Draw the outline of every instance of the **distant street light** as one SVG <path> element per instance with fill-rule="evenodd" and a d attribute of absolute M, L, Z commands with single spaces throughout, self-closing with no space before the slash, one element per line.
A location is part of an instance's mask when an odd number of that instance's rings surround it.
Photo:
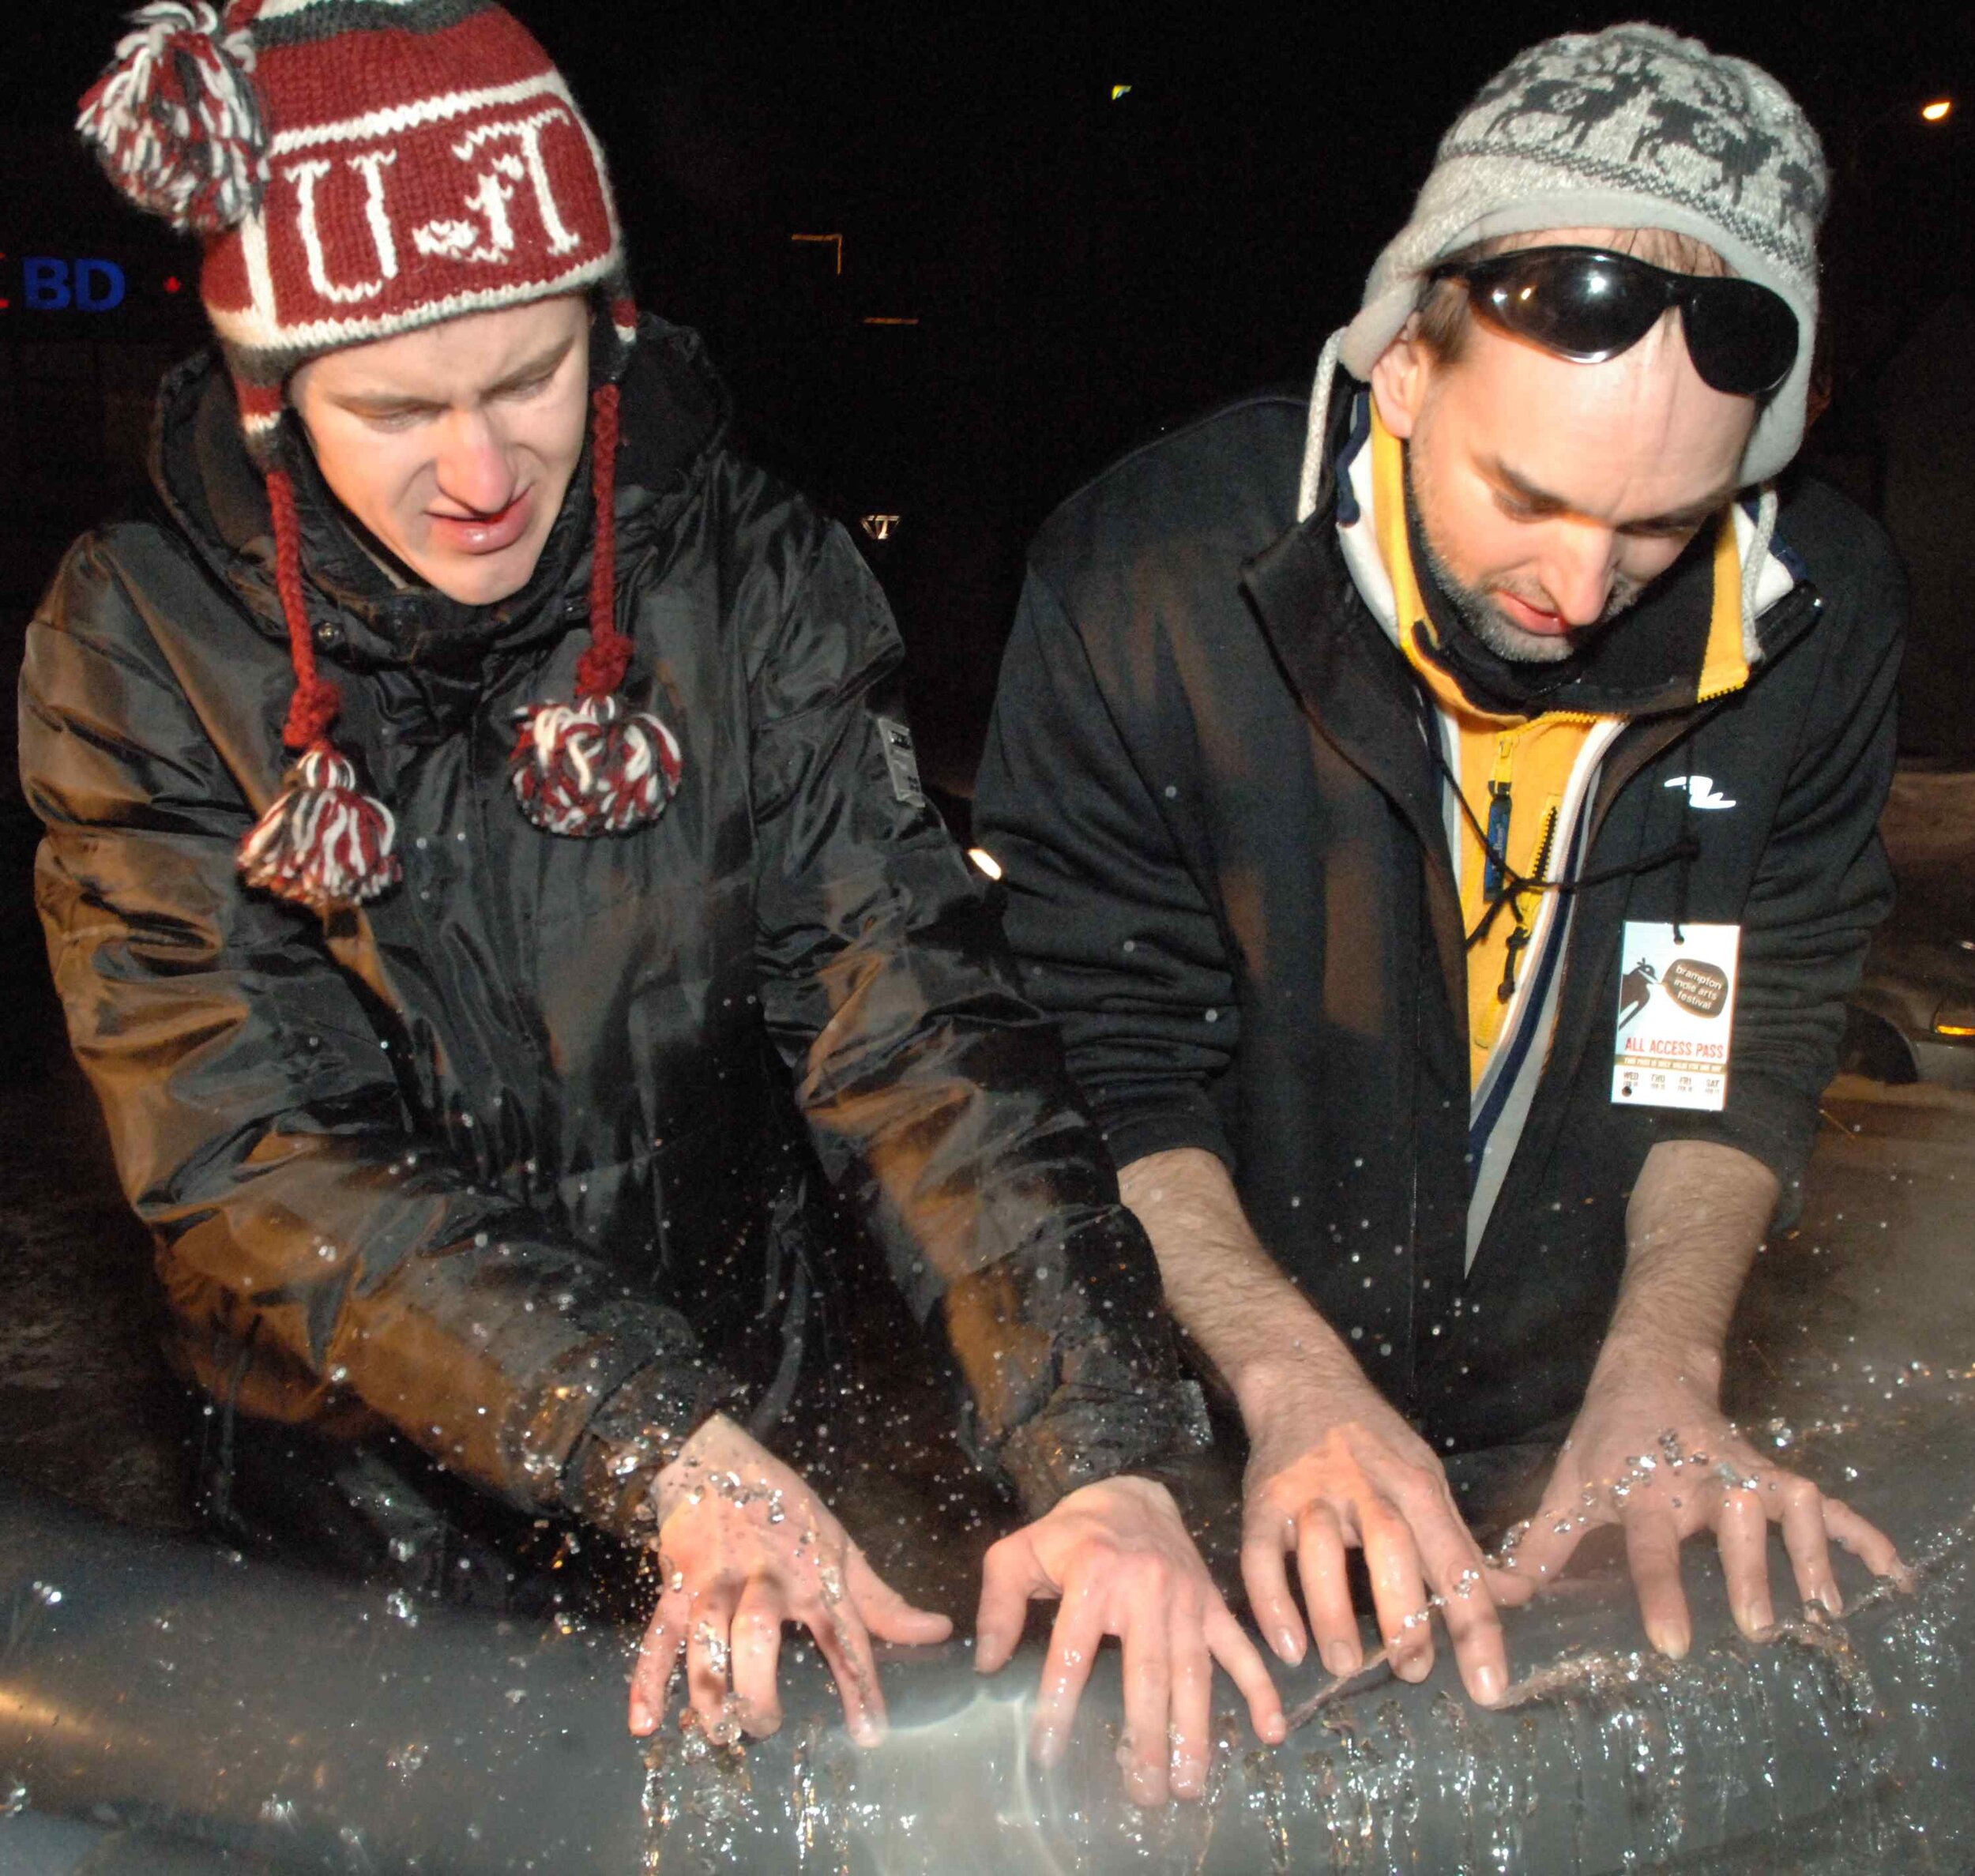
<path fill-rule="evenodd" d="M 1941 98 L 1928 103 L 1921 107 L 1920 115 L 1924 121 L 1932 123 L 1937 123 L 1945 121 L 1951 115 L 1954 107 L 1953 100 L 1947 98 Z"/>
<path fill-rule="evenodd" d="M 1131 92 L 1133 86 L 1129 83 L 1116 83 L 1111 87 L 1110 96 L 1112 102 L 1119 101 Z"/>
<path fill-rule="evenodd" d="M 796 232 L 790 235 L 791 244 L 827 246 L 832 249 L 833 258 L 833 273 L 841 277 L 844 270 L 844 235 L 840 232 L 821 233 Z"/>
<path fill-rule="evenodd" d="M 874 513 L 860 517 L 860 525 L 869 538 L 876 542 L 888 541 L 897 530 L 901 517 L 896 513 Z"/>

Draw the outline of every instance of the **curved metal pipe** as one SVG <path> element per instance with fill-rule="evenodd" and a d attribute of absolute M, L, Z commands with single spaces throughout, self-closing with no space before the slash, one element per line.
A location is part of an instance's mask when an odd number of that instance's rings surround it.
<path fill-rule="evenodd" d="M 1280 1751 L 1257 1750 L 1229 1716 L 1209 1799 L 1146 1818 L 1117 1795 L 1115 1668 L 1102 1663 L 1070 1758 L 1047 1775 L 1029 1763 L 1025 1742 L 1034 1663 L 980 1683 L 957 1645 L 892 1662 L 893 1739 L 863 1754 L 830 1721 L 831 1696 L 814 1663 L 790 1675 L 788 1723 L 777 1738 L 730 1754 L 681 1735 L 646 1761 L 622 1731 L 626 1638 L 613 1631 L 534 1628 L 434 1608 L 175 1542 L 135 1538 L 41 1502 L 0 1503 L 0 1581 L 6 1583 L 9 1636 L 0 1674 L 0 1764 L 36 1812 L 100 1819 L 248 1853 L 278 1869 L 432 1872 L 638 1871 L 656 1867 L 898 1870 L 1332 1868 L 1518 1868 L 1598 1870 L 1725 1849 L 1764 1867 L 1788 1844 L 1830 1843 L 1876 1855 L 1928 1814 L 1924 1783 L 1969 1764 L 1966 1523 L 1951 1532 L 1916 1596 L 1877 1596 L 1841 1627 L 1793 1626 L 1761 1650 L 1727 1639 L 1718 1595 L 1696 1597 L 1700 1647 L 1683 1665 L 1611 1649 L 1627 1612 L 1603 1591 L 1516 1622 L 1516 1658 L 1544 1660 L 1507 1712 L 1480 1712 L 1439 1682 L 1346 1688 Z"/>
<path fill-rule="evenodd" d="M 1842 1624 L 1787 1623 L 1762 1648 L 1734 1637 L 1714 1565 L 1689 1566 L 1697 1643 L 1680 1664 L 1643 1652 L 1628 1588 L 1616 1565 L 1508 1618 L 1511 1658 L 1525 1676 L 1503 1711 L 1472 1708 L 1443 1664 L 1420 1687 L 1370 1675 L 1334 1690 L 1282 1749 L 1260 1750 L 1236 1720 L 1231 1690 L 1209 1799 L 1146 1817 L 1123 1802 L 1113 1758 L 1119 1709 L 1115 1656 L 1100 1660 L 1070 1758 L 1045 1774 L 1025 1750 L 1034 1655 L 988 1682 L 975 1679 L 965 1645 L 893 1653 L 885 1670 L 894 1721 L 888 1745 L 863 1754 L 845 1736 L 821 1666 L 798 1649 L 784 1676 L 788 1721 L 777 1738 L 728 1754 L 673 1731 L 649 1759 L 623 1730 L 628 1637 L 613 1630 L 499 1621 L 107 1525 L 44 1500 L 0 1494 L 0 1789 L 28 1818 L 0 1817 L 0 1866 L 29 1871 L 259 1869 L 483 1876 L 727 1868 L 869 1872 L 1388 1870 L 1614 1870 L 1646 1863 L 1762 1869 L 1936 1868 L 1942 1844 L 1975 1840 L 1970 1506 L 1975 1504 L 1975 1287 L 1966 1280 L 1966 1223 L 1956 1214 L 1811 1263 L 1802 1254 L 1766 1258 L 1744 1315 L 1774 1377 L 1744 1413 L 1829 1479 L 1855 1471 L 1854 1502 L 1924 1565 L 1911 1596 L 1843 1579 L 1854 1608 Z M 59 1818 L 115 1832 L 87 1848 L 151 1862 L 63 1862 Z M 1320 1674 L 1283 1675 L 1292 1705 L 1324 1692 Z M 1815 1269 L 1820 1289 L 1808 1318 L 1803 1287 Z M 1793 1602 L 1778 1547 L 1778 1607 Z"/>

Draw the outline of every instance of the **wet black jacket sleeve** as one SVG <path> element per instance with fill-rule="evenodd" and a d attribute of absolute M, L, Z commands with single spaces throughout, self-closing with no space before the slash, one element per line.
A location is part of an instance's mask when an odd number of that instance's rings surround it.
<path fill-rule="evenodd" d="M 1179 1378 L 1149 1244 L 1118 1197 L 1109 1160 L 1065 1070 L 1055 1032 L 1025 996 L 981 894 L 918 788 L 893 682 L 901 646 L 877 585 L 841 530 L 831 530 L 754 683 L 758 951 L 765 1013 L 826 1169 L 863 1201 L 908 1302 L 921 1320 L 939 1311 L 966 1389 L 969 1430 L 977 1455 L 1006 1471 L 1032 1516 L 1078 1485 L 1188 1450 L 1198 1435 L 1198 1394 Z"/>
<path fill-rule="evenodd" d="M 1061 1021 L 1072 1070 L 1094 1110 L 1115 1163 L 1123 1167 L 1149 1153 L 1194 1146 L 1234 1165 L 1236 1156 L 1211 1092 L 1239 1046 L 1241 1019 L 1224 932 L 1176 840 L 1171 820 L 1195 795 L 1196 761 L 1179 726 L 1139 720 L 1140 672 L 1097 670 L 1093 649 L 1070 620 L 1048 579 L 1032 567 L 1022 593 L 980 772 L 976 828 L 1003 864 L 1010 889 L 1005 924 L 1036 1000 Z"/>
<path fill-rule="evenodd" d="M 732 1392 L 676 1312 L 626 1295 L 611 1272 L 507 1197 L 480 1188 L 412 1125 L 380 1036 L 314 918 L 238 888 L 233 855 L 250 815 L 225 760 L 188 704 L 152 622 L 200 618 L 212 590 L 169 534 L 138 524 L 78 543 L 30 628 L 21 686 L 21 763 L 29 803 L 46 824 L 36 890 L 73 1046 L 100 1099 L 127 1197 L 158 1238 L 160 1272 L 179 1318 L 274 1350 L 318 1383 L 314 1402 L 241 1400 L 251 1411 L 318 1412 L 333 1394 L 379 1415 L 445 1464 L 523 1507 L 566 1507 L 630 1532 L 632 1503 L 620 1481 L 645 1474 Z"/>

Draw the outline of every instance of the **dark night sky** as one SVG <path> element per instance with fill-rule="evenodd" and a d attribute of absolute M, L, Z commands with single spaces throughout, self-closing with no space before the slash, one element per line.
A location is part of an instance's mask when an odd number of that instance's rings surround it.
<path fill-rule="evenodd" d="M 1307 372 L 1324 333 L 1349 313 L 1371 258 L 1404 217 L 1440 130 L 1469 93 L 1519 47 L 1552 31 L 1596 26 L 1631 12 L 1571 6 L 1151 7 L 1067 1 L 1048 9 L 895 3 L 784 7 L 518 0 L 519 10 L 562 65 L 611 153 L 643 302 L 702 331 L 735 391 L 751 446 L 841 513 L 893 509 L 908 519 L 878 562 L 915 645 L 917 697 L 936 716 L 972 719 L 990 685 L 1024 539 L 1056 499 L 1132 439 L 1223 396 Z M 1841 393 L 1949 291 L 1975 295 L 1966 207 L 1975 184 L 1975 27 L 1947 36 L 1898 7 L 1816 0 L 1794 7 L 1660 6 L 1652 17 L 1770 66 L 1824 130 L 1840 178 L 1826 246 L 1834 373 Z M 121 7 L 85 1 L 13 12 L 0 72 L 0 122 L 14 160 L 0 181 L 13 222 L 104 226 L 168 258 L 64 141 L 74 100 L 109 52 Z M 1946 92 L 1964 107 L 1943 130 L 1921 126 L 1918 103 Z M 842 277 L 822 246 L 792 245 L 795 232 L 843 233 Z M 869 315 L 917 317 L 915 327 L 868 327 Z"/>

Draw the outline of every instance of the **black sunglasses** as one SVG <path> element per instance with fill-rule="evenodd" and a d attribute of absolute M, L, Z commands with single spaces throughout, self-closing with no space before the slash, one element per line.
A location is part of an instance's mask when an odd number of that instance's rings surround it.
<path fill-rule="evenodd" d="M 1751 280 L 1674 273 L 1623 254 L 1590 247 L 1551 246 L 1514 250 L 1478 261 L 1444 262 L 1428 273 L 1428 283 L 1456 278 L 1465 284 L 1475 310 L 1504 329 L 1575 363 L 1599 363 L 1623 353 L 1643 337 L 1669 308 L 1679 307 L 1689 354 L 1702 382 L 1729 395 L 1761 396 L 1776 389 L 1789 374 L 1800 340 L 1795 315 L 1779 295 Z"/>

